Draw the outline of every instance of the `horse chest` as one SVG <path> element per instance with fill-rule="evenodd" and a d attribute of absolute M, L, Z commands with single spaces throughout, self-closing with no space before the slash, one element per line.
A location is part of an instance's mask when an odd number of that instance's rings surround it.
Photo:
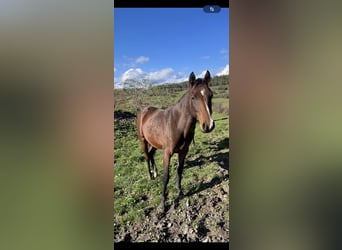
<path fill-rule="evenodd" d="M 176 152 L 181 151 L 188 148 L 192 140 L 193 140 L 194 134 L 193 132 L 189 132 L 187 133 L 183 133 L 178 139 L 178 141 L 175 148 Z"/>

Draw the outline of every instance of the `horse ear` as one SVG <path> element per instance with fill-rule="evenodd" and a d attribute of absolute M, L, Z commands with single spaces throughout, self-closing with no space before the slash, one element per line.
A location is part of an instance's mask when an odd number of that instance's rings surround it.
<path fill-rule="evenodd" d="M 211 79 L 211 76 L 209 71 L 207 70 L 204 78 L 207 83 L 209 83 Z"/>
<path fill-rule="evenodd" d="M 190 76 L 189 77 L 189 86 L 192 87 L 194 85 L 196 77 L 194 73 L 195 72 L 191 72 Z"/>

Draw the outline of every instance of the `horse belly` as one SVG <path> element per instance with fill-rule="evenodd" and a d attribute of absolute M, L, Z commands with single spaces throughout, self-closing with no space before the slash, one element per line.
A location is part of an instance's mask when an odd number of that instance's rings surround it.
<path fill-rule="evenodd" d="M 150 123 L 146 123 L 144 128 L 143 129 L 144 138 L 146 139 L 149 144 L 158 149 L 162 149 L 163 148 L 164 140 L 165 137 L 164 136 L 163 130 L 159 128 L 156 124 L 152 123 L 148 122 Z"/>

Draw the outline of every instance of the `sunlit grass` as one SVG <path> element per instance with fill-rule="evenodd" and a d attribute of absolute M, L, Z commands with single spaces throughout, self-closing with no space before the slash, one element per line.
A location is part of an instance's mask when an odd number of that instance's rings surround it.
<path fill-rule="evenodd" d="M 135 129 L 134 121 L 132 121 L 124 126 L 116 126 L 119 128 L 115 131 L 114 154 L 114 220 L 117 225 L 124 225 L 132 221 L 138 220 L 144 218 L 144 210 L 151 207 L 156 209 L 160 202 L 160 196 L 162 188 L 162 177 L 163 173 L 162 160 L 162 150 L 157 150 L 155 157 L 159 175 L 155 180 L 149 180 L 147 171 L 147 167 L 140 144 L 137 137 Z M 197 123 L 195 135 L 195 145 L 191 144 L 185 163 L 182 182 L 183 190 L 185 194 L 191 191 L 193 192 L 200 189 L 203 183 L 207 183 L 214 178 L 220 178 L 217 174 L 218 163 L 213 161 L 216 151 L 223 149 L 217 147 L 223 141 L 229 139 L 228 121 L 227 116 L 220 114 L 214 114 L 213 119 L 217 120 L 215 129 L 210 133 L 202 133 Z M 170 178 L 168 186 L 168 199 L 171 200 L 177 196 L 176 179 L 177 153 L 171 158 L 170 169 Z"/>

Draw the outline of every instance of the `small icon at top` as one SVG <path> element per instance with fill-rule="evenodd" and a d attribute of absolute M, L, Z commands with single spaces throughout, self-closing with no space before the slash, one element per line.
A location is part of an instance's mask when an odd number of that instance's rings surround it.
<path fill-rule="evenodd" d="M 210 13 L 216 13 L 220 12 L 220 6 L 216 5 L 207 5 L 205 6 L 204 6 L 203 10 L 205 11 L 203 12 Z"/>

